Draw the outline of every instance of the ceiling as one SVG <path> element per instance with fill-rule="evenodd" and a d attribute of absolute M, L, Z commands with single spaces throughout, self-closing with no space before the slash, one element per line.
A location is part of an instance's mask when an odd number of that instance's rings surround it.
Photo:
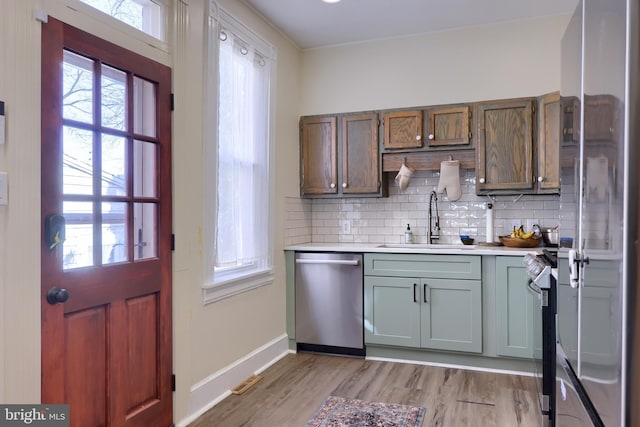
<path fill-rule="evenodd" d="M 338 3 L 329 4 L 319 0 L 241 0 L 262 14 L 301 48 L 305 49 L 378 39 L 383 39 L 448 30 L 461 27 L 485 25 L 547 16 L 572 14 L 579 0 L 342 0 Z"/>

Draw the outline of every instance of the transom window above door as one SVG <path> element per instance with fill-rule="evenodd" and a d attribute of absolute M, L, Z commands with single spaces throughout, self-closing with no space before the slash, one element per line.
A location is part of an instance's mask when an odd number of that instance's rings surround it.
<path fill-rule="evenodd" d="M 166 2 L 162 0 L 78 0 L 128 25 L 162 41 L 166 41 L 167 37 L 167 12 L 168 8 Z"/>

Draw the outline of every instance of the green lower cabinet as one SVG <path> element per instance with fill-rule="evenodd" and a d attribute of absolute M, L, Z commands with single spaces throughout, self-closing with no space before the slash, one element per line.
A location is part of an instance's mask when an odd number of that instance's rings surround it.
<path fill-rule="evenodd" d="M 482 319 L 481 282 L 477 280 L 438 279 L 365 276 L 364 296 L 365 304 L 365 343 L 372 344 L 424 348 L 478 353 L 482 353 Z"/>
<path fill-rule="evenodd" d="M 421 303 L 421 346 L 425 348 L 480 353 L 482 352 L 482 315 L 481 280 L 422 279 L 421 284 L 422 298 Z"/>
<path fill-rule="evenodd" d="M 537 298 L 528 291 L 528 275 L 520 257 L 498 256 L 496 260 L 496 313 L 497 335 L 497 355 L 504 356 L 526 358 L 532 358 L 534 348 L 533 325 L 536 306 L 540 304 Z"/>
<path fill-rule="evenodd" d="M 420 326 L 419 279 L 391 277 L 365 277 L 364 289 L 365 343 L 411 347 L 420 347 Z"/>

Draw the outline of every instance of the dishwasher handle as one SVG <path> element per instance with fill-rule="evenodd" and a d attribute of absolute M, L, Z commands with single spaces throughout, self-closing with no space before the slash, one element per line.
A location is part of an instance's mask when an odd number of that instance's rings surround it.
<path fill-rule="evenodd" d="M 360 261 L 356 259 L 352 260 L 348 260 L 326 259 L 325 260 L 321 259 L 296 259 L 296 264 L 313 264 L 336 265 L 341 265 L 356 266 L 360 264 Z"/>

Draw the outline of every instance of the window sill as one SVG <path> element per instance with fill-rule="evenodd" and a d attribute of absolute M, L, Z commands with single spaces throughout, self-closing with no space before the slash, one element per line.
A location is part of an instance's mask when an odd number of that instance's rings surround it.
<path fill-rule="evenodd" d="M 259 272 L 242 276 L 242 277 L 230 279 L 225 281 L 203 286 L 203 300 L 205 305 L 249 291 L 253 289 L 273 283 L 273 271 L 271 269 Z"/>

